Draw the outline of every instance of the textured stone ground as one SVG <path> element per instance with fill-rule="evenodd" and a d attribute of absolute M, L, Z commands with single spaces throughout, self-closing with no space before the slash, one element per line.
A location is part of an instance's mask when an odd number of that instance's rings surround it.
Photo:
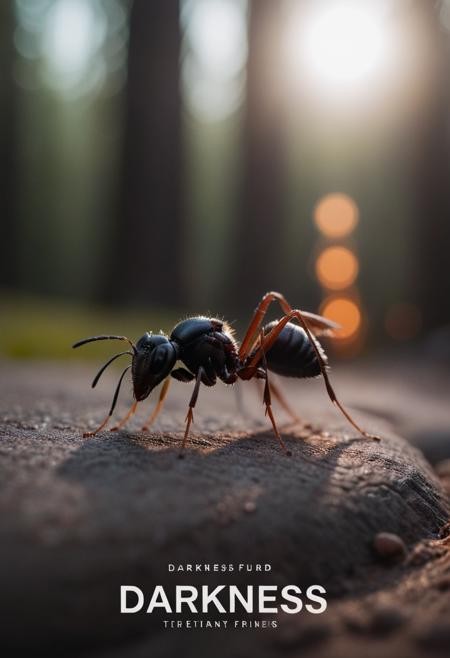
<path fill-rule="evenodd" d="M 450 563 L 447 530 L 448 508 L 444 490 L 450 479 L 450 416 L 446 398 L 447 374 L 417 368 L 368 366 L 337 372 L 334 380 L 341 397 L 368 429 L 384 437 L 378 444 L 359 437 L 330 405 L 319 380 L 288 387 L 289 398 L 306 422 L 288 426 L 282 412 L 277 413 L 293 457 L 286 457 L 277 446 L 264 417 L 257 392 L 250 384 L 243 390 L 246 413 L 243 417 L 232 389 L 221 386 L 201 391 L 191 447 L 182 461 L 177 458 L 191 386 L 174 383 L 165 413 L 150 434 L 141 434 L 137 420 L 121 432 L 83 439 L 82 430 L 100 420 L 108 406 L 116 375 L 107 375 L 98 391 L 90 391 L 93 366 L 2 363 L 0 387 L 0 529 L 1 611 L 4 644 L 33 656 L 41 646 L 50 655 L 107 656 L 129 658 L 165 655 L 210 653 L 213 646 L 215 655 L 247 655 L 250 649 L 262 655 L 359 655 L 425 656 L 429 651 L 444 652 L 450 645 L 449 615 Z M 173 585 L 176 577 L 167 574 L 167 562 L 270 562 L 274 569 L 268 580 L 276 584 L 321 582 L 334 597 L 327 613 L 316 618 L 280 618 L 277 631 L 209 632 L 163 631 L 145 615 L 118 616 L 118 584 Z M 373 539 L 379 531 L 395 532 L 407 543 L 408 557 L 400 562 L 385 562 L 374 554 Z M 434 471 L 411 443 L 418 445 L 438 470 Z M 196 581 L 214 585 L 214 576 Z M 216 582 L 240 582 L 229 576 Z M 125 411 L 128 392 L 120 409 Z"/>

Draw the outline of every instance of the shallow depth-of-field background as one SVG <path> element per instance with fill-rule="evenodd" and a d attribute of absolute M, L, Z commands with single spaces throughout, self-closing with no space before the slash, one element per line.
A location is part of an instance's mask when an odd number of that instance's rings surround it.
<path fill-rule="evenodd" d="M 70 341 L 87 332 L 130 332 L 135 338 L 145 329 L 169 330 L 176 319 L 190 312 L 226 316 L 241 331 L 261 295 L 268 289 L 282 290 L 294 306 L 320 311 L 341 323 L 343 328 L 334 344 L 336 355 L 347 359 L 369 354 L 417 350 L 449 362 L 449 279 L 446 275 L 450 210 L 448 117 L 450 101 L 449 4 L 408 0 L 352 2 L 205 0 L 150 2 L 122 0 L 10 0 L 0 6 L 1 58 L 0 95 L 1 238 L 0 243 L 0 351 L 8 357 L 68 357 Z M 98 354 L 96 345 L 84 353 Z"/>

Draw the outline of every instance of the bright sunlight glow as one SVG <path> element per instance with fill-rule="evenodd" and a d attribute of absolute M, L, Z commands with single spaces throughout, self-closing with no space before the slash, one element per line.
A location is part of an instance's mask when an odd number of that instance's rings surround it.
<path fill-rule="evenodd" d="M 247 52 L 246 28 L 244 15 L 240 4 L 234 0 L 197 0 L 191 4 L 192 8 L 187 21 L 187 35 L 191 48 L 202 64 L 210 73 L 224 78 L 236 75 L 245 63 Z"/>
<path fill-rule="evenodd" d="M 106 29 L 106 20 L 104 14 L 98 9 L 98 5 L 87 0 L 58 0 L 50 6 L 44 26 L 42 37 L 42 48 L 49 80 L 54 87 L 69 90 L 79 85 L 85 76 L 93 70 L 93 63 L 94 55 L 104 40 Z"/>
<path fill-rule="evenodd" d="M 243 73 L 247 57 L 246 12 L 246 2 L 242 0 L 184 0 L 182 18 L 185 30 L 185 43 L 186 51 L 182 68 L 182 75 L 184 98 L 189 109 L 198 120 L 209 122 L 222 121 L 236 111 L 242 101 L 244 77 Z"/>
<path fill-rule="evenodd" d="M 368 79 L 388 60 L 385 16 L 381 8 L 384 3 L 376 0 L 320 0 L 313 4 L 311 11 L 298 21 L 296 28 L 292 27 L 290 48 L 295 65 L 301 69 L 306 70 L 319 84 L 328 88 L 336 87 L 341 88 L 355 85 Z"/>

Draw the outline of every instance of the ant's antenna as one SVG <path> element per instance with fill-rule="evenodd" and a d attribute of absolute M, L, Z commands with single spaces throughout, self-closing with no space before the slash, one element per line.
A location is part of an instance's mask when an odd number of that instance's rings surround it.
<path fill-rule="evenodd" d="M 124 336 L 110 335 L 101 335 L 87 338 L 79 341 L 75 343 L 72 347 L 76 348 L 90 342 L 101 340 L 108 340 L 112 339 L 126 341 L 129 343 L 133 350 L 134 354 L 137 352 L 136 347 L 132 341 L 128 337 Z"/>
<path fill-rule="evenodd" d="M 107 367 L 115 360 L 121 356 L 127 354 L 133 356 L 133 354 L 131 351 L 127 350 L 127 351 L 122 352 L 115 355 L 106 362 L 101 368 L 95 377 L 92 383 L 92 388 L 95 388 L 101 376 Z"/>
<path fill-rule="evenodd" d="M 125 368 L 121 375 L 115 391 L 110 411 L 109 412 L 109 417 L 112 416 L 114 410 L 116 405 L 121 385 L 123 379 L 126 373 L 131 367 L 131 365 L 130 365 Z"/>

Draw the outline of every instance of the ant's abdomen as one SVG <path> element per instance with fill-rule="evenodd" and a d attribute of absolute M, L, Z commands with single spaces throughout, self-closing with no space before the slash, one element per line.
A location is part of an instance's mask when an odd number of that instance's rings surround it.
<path fill-rule="evenodd" d="M 305 331 L 300 326 L 293 323 L 287 323 L 281 332 L 273 346 L 266 354 L 267 366 L 270 371 L 286 377 L 302 378 L 315 377 L 319 375 L 321 371 L 318 359 L 314 348 Z M 268 334 L 279 322 L 275 321 L 268 324 L 264 327 L 264 335 Z M 316 344 L 325 363 L 327 363 L 327 358 L 318 340 L 314 338 Z"/>

